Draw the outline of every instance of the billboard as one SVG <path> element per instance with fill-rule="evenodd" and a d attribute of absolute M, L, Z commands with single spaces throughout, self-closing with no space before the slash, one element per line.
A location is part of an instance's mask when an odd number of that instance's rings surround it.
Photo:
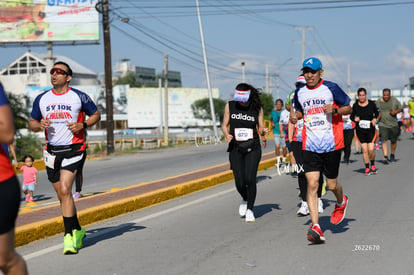
<path fill-rule="evenodd" d="M 99 40 L 99 14 L 94 7 L 99 0 L 0 0 L 0 43 L 5 42 L 24 42 L 67 41 L 77 41 L 86 40 L 95 41 Z"/>
<path fill-rule="evenodd" d="M 130 88 L 127 93 L 128 109 L 127 113 L 128 119 L 128 128 L 154 128 L 163 126 L 163 89 L 153 88 Z M 191 104 L 197 100 L 207 98 L 208 96 L 208 89 L 202 88 L 168 88 L 168 126 L 185 128 L 189 127 L 208 126 L 212 124 L 211 120 L 196 119 L 191 108 Z M 213 98 L 219 98 L 219 89 L 215 88 L 211 90 Z"/>

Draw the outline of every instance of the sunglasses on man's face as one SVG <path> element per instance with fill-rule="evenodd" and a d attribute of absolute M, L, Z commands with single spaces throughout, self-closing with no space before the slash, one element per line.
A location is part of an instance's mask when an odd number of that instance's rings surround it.
<path fill-rule="evenodd" d="M 305 68 L 304 70 L 303 68 L 303 73 L 305 74 L 308 73 L 315 74 L 320 70 L 313 70 L 309 68 Z"/>
<path fill-rule="evenodd" d="M 58 68 L 52 68 L 50 72 L 51 75 L 55 74 L 55 73 L 59 75 L 68 75 L 68 73 L 62 69 Z"/>

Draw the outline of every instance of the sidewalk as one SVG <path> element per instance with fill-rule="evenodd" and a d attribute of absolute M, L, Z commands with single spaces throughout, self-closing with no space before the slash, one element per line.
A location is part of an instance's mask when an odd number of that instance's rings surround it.
<path fill-rule="evenodd" d="M 80 222 L 83 226 L 152 205 L 196 191 L 229 181 L 233 179 L 233 175 L 228 163 L 223 164 L 168 178 L 143 184 L 133 186 L 114 190 L 108 192 L 86 197 L 76 200 L 76 206 Z M 16 222 L 16 246 L 21 246 L 40 239 L 57 234 L 62 233 L 64 228 L 61 213 L 60 205 L 51 205 L 33 209 L 24 209 L 20 212 Z M 262 159 L 258 170 L 262 170 L 275 166 L 274 152 L 270 152 L 262 155 Z"/>

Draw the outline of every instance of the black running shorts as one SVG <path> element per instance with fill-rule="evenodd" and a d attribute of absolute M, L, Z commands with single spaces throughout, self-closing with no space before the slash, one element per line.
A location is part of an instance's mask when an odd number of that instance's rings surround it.
<path fill-rule="evenodd" d="M 374 143 L 374 142 L 376 138 L 376 133 L 375 128 L 371 128 L 373 129 L 357 129 L 356 132 L 357 137 L 360 143 Z"/>
<path fill-rule="evenodd" d="M 60 170 L 67 170 L 73 172 L 81 170 L 85 161 L 85 151 L 80 151 L 81 145 L 79 144 L 73 144 L 75 145 L 61 146 L 47 146 L 47 153 L 49 153 L 49 158 L 54 157 L 54 159 L 52 162 L 53 165 L 46 163 L 46 167 L 48 178 L 50 182 L 55 183 L 60 180 Z"/>
<path fill-rule="evenodd" d="M 339 168 L 341 156 L 341 151 L 343 150 L 338 150 L 330 152 L 324 153 L 317 153 L 304 150 L 303 152 L 304 172 L 322 171 L 326 178 L 330 179 L 334 179 L 338 177 L 339 172 Z"/>
<path fill-rule="evenodd" d="M 17 216 L 19 210 L 20 202 L 21 197 L 20 196 L 21 192 L 19 183 L 17 178 L 18 177 L 14 176 L 9 179 L 0 183 L 0 234 L 6 233 L 14 229 Z"/>

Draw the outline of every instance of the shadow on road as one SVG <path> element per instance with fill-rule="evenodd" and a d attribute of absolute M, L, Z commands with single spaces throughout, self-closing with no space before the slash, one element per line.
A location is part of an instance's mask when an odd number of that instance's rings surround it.
<path fill-rule="evenodd" d="M 139 230 L 145 229 L 147 227 L 142 226 L 138 226 L 134 223 L 125 223 L 127 224 L 122 224 L 115 227 L 107 227 L 99 228 L 92 230 L 88 230 L 85 238 L 83 242 L 83 247 L 86 247 L 91 246 L 101 241 L 102 241 L 123 235 L 124 233 L 133 232 Z"/>
<path fill-rule="evenodd" d="M 254 206 L 254 211 L 256 218 L 260 217 L 274 210 L 275 209 L 280 210 L 279 204 L 261 204 L 263 205 L 258 205 Z"/>
<path fill-rule="evenodd" d="M 256 181 L 257 184 L 261 182 L 262 181 L 264 181 L 268 179 L 272 179 L 272 177 L 270 176 L 257 176 Z"/>
<path fill-rule="evenodd" d="M 53 199 L 51 198 L 53 197 L 43 195 L 43 194 L 39 195 L 34 195 L 33 198 L 35 202 L 46 201 Z M 21 197 L 21 201 L 24 202 L 25 200 L 25 195 L 22 199 Z"/>

